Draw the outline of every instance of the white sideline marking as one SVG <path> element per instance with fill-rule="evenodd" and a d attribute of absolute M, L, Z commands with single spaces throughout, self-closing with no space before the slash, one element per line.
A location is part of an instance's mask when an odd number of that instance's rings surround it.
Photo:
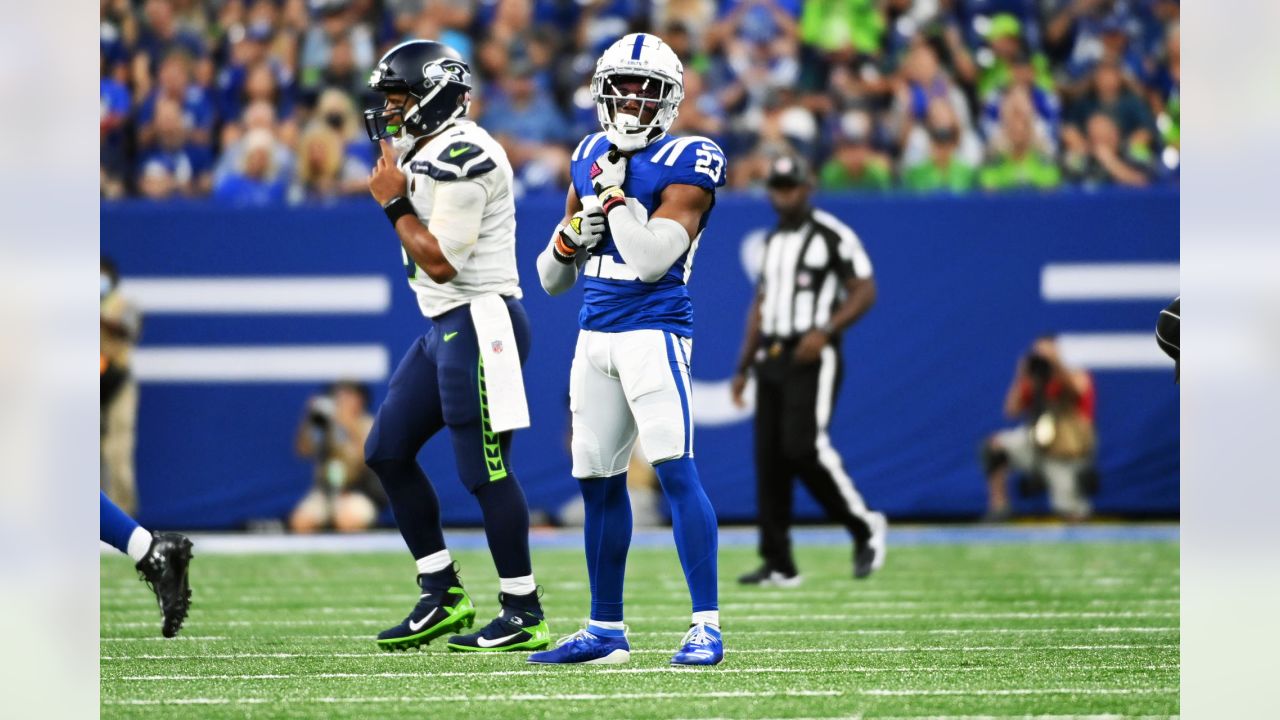
<path fill-rule="evenodd" d="M 107 700 L 104 704 L 115 705 L 222 704 L 259 704 L 268 702 L 286 704 L 352 704 L 385 703 L 462 702 L 494 702 L 503 703 L 537 701 L 582 701 L 700 698 L 825 697 L 844 696 L 842 691 L 788 690 L 784 691 L 715 691 L 692 693 L 671 693 L 665 692 L 643 693 L 587 694 L 534 694 L 370 697 L 262 698 L 215 698 L 145 699 Z"/>
<path fill-rule="evenodd" d="M 933 652 L 994 652 L 1044 650 L 1093 652 L 1123 650 L 1177 649 L 1181 646 L 1176 643 L 1157 643 L 1140 645 L 1130 644 L 1026 646 L 906 646 L 859 648 L 733 648 L 728 651 L 734 654 L 814 654 L 837 653 L 848 654 Z M 422 659 L 423 653 L 371 651 L 359 653 L 205 653 L 193 655 L 144 654 L 123 654 L 100 656 L 101 661 L 235 659 L 353 658 Z M 633 649 L 631 654 L 671 654 L 669 649 Z M 500 653 L 480 653 L 467 657 L 501 657 Z"/>
<path fill-rule="evenodd" d="M 121 292 L 135 302 L 143 313 L 163 314 L 380 314 L 390 309 L 391 291 L 387 278 L 377 275 L 345 275 L 338 276 L 250 277 L 134 277 L 121 280 Z"/>
<path fill-rule="evenodd" d="M 204 383 L 289 382 L 325 382 L 337 377 L 350 378 L 366 381 L 381 381 L 388 373 L 390 359 L 383 345 L 361 344 L 339 345 L 233 346 L 165 347 L 142 347 L 134 352 L 133 371 L 140 382 Z"/>
<path fill-rule="evenodd" d="M 854 691 L 859 694 L 871 696 L 1016 696 L 1041 695 L 1129 695 L 1152 694 L 1180 694 L 1180 688 L 1014 688 L 989 690 L 969 689 L 867 689 Z"/>
<path fill-rule="evenodd" d="M 1047 263 L 1041 270 L 1041 296 L 1046 301 L 1106 301 L 1129 300 L 1160 300 L 1167 303 L 1180 293 L 1179 263 L 1173 262 L 1132 263 Z"/>
<path fill-rule="evenodd" d="M 474 671 L 423 671 L 419 672 L 304 673 L 296 674 L 263 673 L 259 674 L 161 675 L 133 675 L 107 679 L 107 681 L 188 681 L 211 680 L 344 679 L 384 678 L 445 678 L 474 676 Z M 923 672 L 933 673 L 948 672 L 987 672 L 1004 666 L 965 666 L 909 667 L 856 668 L 718 668 L 716 674 L 789 674 L 900 673 Z M 511 677 L 539 675 L 546 676 L 550 673 L 591 674 L 648 674 L 687 673 L 687 669 L 671 667 L 602 669 L 583 666 L 574 666 L 569 668 L 550 670 L 508 670 L 486 671 L 484 675 Z M 1054 664 L 1054 670 L 1177 670 L 1180 665 L 1076 664 Z"/>

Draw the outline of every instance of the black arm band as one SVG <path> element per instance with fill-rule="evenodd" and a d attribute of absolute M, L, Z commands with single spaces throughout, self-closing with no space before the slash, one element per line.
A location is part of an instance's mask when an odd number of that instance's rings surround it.
<path fill-rule="evenodd" d="M 400 218 L 406 215 L 414 215 L 414 210 L 411 202 L 406 196 L 397 196 L 386 203 L 383 207 L 384 212 L 394 228 Z"/>

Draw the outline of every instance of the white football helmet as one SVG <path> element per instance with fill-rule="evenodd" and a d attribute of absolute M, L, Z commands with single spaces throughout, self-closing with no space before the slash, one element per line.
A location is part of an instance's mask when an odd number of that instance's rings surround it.
<path fill-rule="evenodd" d="M 684 96 L 683 65 L 673 50 L 656 35 L 636 33 L 625 36 L 610 46 L 599 59 L 591 83 L 591 92 L 597 108 L 598 117 L 607 139 L 621 151 L 632 152 L 645 147 L 665 134 L 677 116 L 679 105 Z"/>

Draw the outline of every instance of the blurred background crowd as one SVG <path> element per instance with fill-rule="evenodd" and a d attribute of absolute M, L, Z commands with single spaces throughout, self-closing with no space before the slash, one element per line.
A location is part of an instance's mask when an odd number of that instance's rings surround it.
<path fill-rule="evenodd" d="M 869 192 L 985 192 L 1178 183 L 1180 45 L 1178 0 L 101 0 L 101 188 L 105 198 L 211 197 L 233 205 L 328 202 L 363 192 L 375 149 L 366 137 L 359 111 L 382 102 L 367 93 L 367 74 L 383 51 L 408 38 L 435 38 L 455 48 L 469 61 L 476 78 L 471 115 L 500 139 L 514 164 L 519 193 L 564 192 L 570 153 L 581 137 L 599 129 L 588 84 L 600 51 L 629 31 L 654 32 L 667 41 L 684 61 L 686 97 L 672 132 L 704 135 L 719 142 L 730 159 L 730 187 L 759 188 L 771 157 L 787 149 L 809 157 L 823 189 Z"/>

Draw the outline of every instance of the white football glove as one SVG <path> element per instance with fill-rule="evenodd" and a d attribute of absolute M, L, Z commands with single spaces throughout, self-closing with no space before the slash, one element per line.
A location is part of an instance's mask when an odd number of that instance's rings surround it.
<path fill-rule="evenodd" d="M 589 250 L 602 240 L 606 226 L 604 211 L 598 207 L 584 208 L 573 215 L 569 222 L 560 228 L 554 244 L 554 251 L 562 261 L 572 260 L 579 249 Z"/>
<path fill-rule="evenodd" d="M 597 158 L 590 169 L 590 176 L 593 187 L 606 216 L 614 207 L 625 206 L 625 195 L 621 188 L 626 178 L 627 159 L 612 144 L 608 151 Z"/>

